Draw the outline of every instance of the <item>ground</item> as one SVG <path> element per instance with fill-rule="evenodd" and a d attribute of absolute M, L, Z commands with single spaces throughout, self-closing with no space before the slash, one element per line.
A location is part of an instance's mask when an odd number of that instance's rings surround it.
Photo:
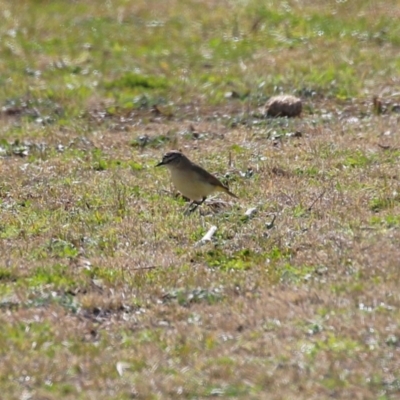
<path fill-rule="evenodd" d="M 399 179 L 400 139 L 398 127 L 400 115 L 400 4 L 396 1 L 217 1 L 173 0 L 164 2 L 130 1 L 0 1 L 3 22 L 0 26 L 0 356 L 1 399 L 202 399 L 211 397 L 254 399 L 396 399 L 400 397 L 400 204 Z M 228 184 L 239 200 L 220 194 L 188 217 L 183 214 L 187 204 L 170 183 L 168 171 L 155 167 L 166 151 L 177 148 Z M 271 96 L 284 93 L 300 97 L 304 108 L 299 118 L 266 118 L 263 106 Z M 211 241 L 201 244 L 201 239 L 213 225 L 217 228 Z"/>

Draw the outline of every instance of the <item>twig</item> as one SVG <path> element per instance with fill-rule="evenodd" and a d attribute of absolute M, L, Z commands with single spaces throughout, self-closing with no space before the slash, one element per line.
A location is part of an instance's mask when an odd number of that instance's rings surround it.
<path fill-rule="evenodd" d="M 388 150 L 392 148 L 391 147 L 390 145 L 383 145 L 379 143 L 376 144 L 380 147 L 380 148 L 384 150 Z M 397 150 L 396 148 L 395 150 Z"/>
<path fill-rule="evenodd" d="M 317 197 L 307 209 L 307 211 L 311 211 L 313 207 L 317 202 L 317 201 L 321 199 L 326 192 L 326 189 L 324 189 L 322 193 L 319 195 Z"/>
<path fill-rule="evenodd" d="M 149 270 L 157 268 L 156 266 L 147 266 L 149 267 L 144 267 L 132 268 L 131 270 L 135 271 L 140 270 Z"/>
<path fill-rule="evenodd" d="M 204 244 L 210 241 L 217 230 L 217 228 L 216 226 L 212 226 L 208 231 L 202 238 L 202 239 L 195 244 L 195 246 L 199 246 Z"/>
<path fill-rule="evenodd" d="M 249 218 L 253 217 L 256 213 L 257 212 L 257 208 L 255 207 L 251 208 L 250 208 L 245 212 L 244 216 L 248 218 Z"/>
<path fill-rule="evenodd" d="M 249 209 L 245 212 L 245 216 L 250 217 L 254 215 L 257 211 L 257 209 L 258 208 L 254 207 Z"/>
<path fill-rule="evenodd" d="M 277 216 L 277 214 L 274 214 L 272 219 L 268 224 L 267 222 L 266 227 L 268 230 L 273 228 L 274 226 L 275 221 Z"/>

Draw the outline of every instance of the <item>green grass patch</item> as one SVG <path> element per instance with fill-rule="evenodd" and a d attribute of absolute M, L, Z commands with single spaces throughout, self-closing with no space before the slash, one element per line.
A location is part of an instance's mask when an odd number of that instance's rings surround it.
<path fill-rule="evenodd" d="M 374 212 L 379 212 L 383 210 L 393 209 L 396 205 L 398 205 L 400 201 L 400 196 L 397 195 L 393 197 L 378 197 L 371 200 L 370 199 L 369 206 L 370 210 Z"/>
<path fill-rule="evenodd" d="M 143 76 L 138 74 L 131 73 L 127 73 L 122 76 L 112 81 L 105 83 L 105 87 L 108 89 L 133 89 L 137 88 L 152 89 L 162 89 L 167 87 L 167 79 L 160 77 Z"/>
<path fill-rule="evenodd" d="M 57 265 L 43 267 L 39 267 L 32 271 L 27 279 L 29 286 L 33 288 L 38 287 L 50 285 L 55 289 L 67 290 L 72 287 L 75 287 L 76 285 L 74 274 L 69 271 L 69 267 L 65 265 L 59 264 L 55 264 Z"/>

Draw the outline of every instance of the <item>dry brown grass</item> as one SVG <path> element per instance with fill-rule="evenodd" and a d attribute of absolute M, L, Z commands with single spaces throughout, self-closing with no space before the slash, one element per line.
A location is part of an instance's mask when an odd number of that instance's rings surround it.
<path fill-rule="evenodd" d="M 400 144 L 396 135 L 380 135 L 395 128 L 396 116 L 372 116 L 354 125 L 351 114 L 315 125 L 309 117 L 292 122 L 283 130 L 301 132 L 301 137 L 266 138 L 262 129 L 226 128 L 218 122 L 162 121 L 150 127 L 146 123 L 121 133 L 101 129 L 88 138 L 102 151 L 102 159 L 133 160 L 144 168 L 137 172 L 121 166 L 99 171 L 93 169 L 93 152 L 69 158 L 64 152 L 27 164 L 25 158 L 2 159 L 3 187 L 2 230 L 15 225 L 14 237 L 0 241 L 4 264 L 11 272 L 2 306 L 3 344 L 1 375 L 10 377 L 6 390 L 39 398 L 100 398 L 178 398 L 206 397 L 219 392 L 222 397 L 269 398 L 373 398 L 385 390 L 388 399 L 397 392 L 398 296 L 399 225 L 387 226 L 385 216 L 397 216 L 398 174 L 396 160 Z M 165 134 L 176 132 L 174 145 L 216 172 L 231 171 L 232 186 L 241 199 L 223 214 L 183 216 L 183 206 L 163 190 L 170 190 L 168 175 L 152 168 L 165 149 L 132 149 L 127 143 L 143 133 Z M 50 252 L 53 240 L 63 240 L 82 251 L 69 257 Z M 52 277 L 55 261 L 64 266 L 61 278 L 35 283 L 37 268 L 44 267 Z M 193 246 L 212 223 L 218 226 L 216 242 L 197 249 Z M 227 259 L 248 248 L 247 263 L 233 262 L 226 268 Z M 393 199 L 389 206 L 377 212 L 371 209 L 372 199 Z M 241 223 L 241 216 L 251 206 L 259 208 L 255 218 Z M 198 134 L 197 138 L 178 135 L 189 124 Z M 240 178 L 237 172 L 251 169 L 254 175 L 248 179 Z M 265 227 L 274 213 L 278 216 L 272 229 Z M 232 166 L 227 165 L 230 150 L 232 154 Z"/>
<path fill-rule="evenodd" d="M 400 211 L 398 109 L 391 106 L 398 101 L 398 27 L 387 18 L 398 14 L 399 2 L 277 2 L 184 1 L 156 2 L 76 2 L 68 9 L 63 2 L 0 1 L 5 17 L 0 29 L 1 76 L 0 153 L 0 383 L 2 399 L 200 399 L 212 397 L 254 399 L 396 399 L 400 397 L 399 310 Z M 206 204 L 189 218 L 182 215 L 186 205 L 171 186 L 168 172 L 153 168 L 166 150 L 178 148 L 227 182 L 239 201 L 220 196 L 213 208 Z M 302 117 L 293 119 L 265 119 L 256 112 L 269 97 L 289 90 L 303 99 Z M 212 225 L 218 226 L 212 242 L 195 246 Z M 382 98 L 382 109 L 373 109 L 373 94 Z M 249 217 L 244 216 L 251 207 L 257 211 Z M 128 87 L 117 85 L 121 76 Z"/>

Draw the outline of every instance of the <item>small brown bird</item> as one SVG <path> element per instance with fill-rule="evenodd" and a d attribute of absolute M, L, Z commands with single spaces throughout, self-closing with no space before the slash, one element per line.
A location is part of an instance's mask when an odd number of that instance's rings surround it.
<path fill-rule="evenodd" d="M 165 154 L 161 162 L 156 165 L 156 167 L 164 165 L 169 169 L 171 175 L 171 179 L 176 188 L 180 191 L 182 195 L 192 200 L 192 204 L 201 205 L 209 195 L 215 192 L 223 192 L 228 194 L 233 197 L 238 198 L 231 191 L 214 176 L 198 165 L 189 160 L 186 156 L 179 151 L 173 150 Z"/>

